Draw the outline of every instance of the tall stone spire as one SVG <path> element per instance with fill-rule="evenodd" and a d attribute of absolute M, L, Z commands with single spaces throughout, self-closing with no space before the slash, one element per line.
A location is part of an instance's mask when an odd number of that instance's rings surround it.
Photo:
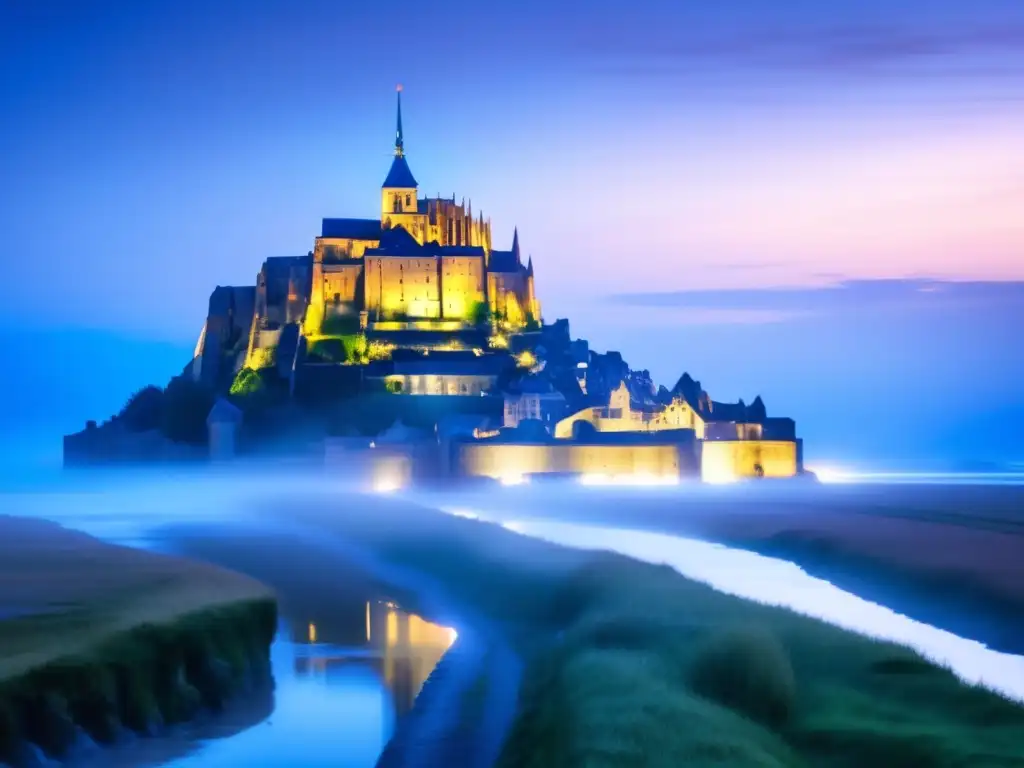
<path fill-rule="evenodd" d="M 520 249 L 518 235 L 518 231 L 517 227 L 515 227 L 512 247 L 512 251 L 515 257 L 517 265 L 521 263 L 520 258 Z"/>
<path fill-rule="evenodd" d="M 399 157 L 404 156 L 404 149 L 402 123 L 401 106 L 401 93 L 403 89 L 402 85 L 398 84 L 396 88 L 397 98 L 397 112 L 396 135 L 394 154 Z"/>
<path fill-rule="evenodd" d="M 402 85 L 397 85 L 397 110 L 396 133 L 394 151 L 394 157 L 391 168 L 382 186 L 383 189 L 392 189 L 411 190 L 419 187 L 404 156 L 404 144 L 401 111 L 401 99 Z M 394 208 L 393 198 L 389 197 L 382 204 L 382 213 L 395 212 L 402 212 Z"/>

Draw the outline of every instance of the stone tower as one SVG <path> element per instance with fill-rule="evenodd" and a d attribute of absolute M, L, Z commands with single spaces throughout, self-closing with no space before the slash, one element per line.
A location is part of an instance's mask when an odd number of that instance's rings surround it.
<path fill-rule="evenodd" d="M 415 230 L 421 229 L 418 214 L 418 185 L 410 169 L 405 156 L 401 108 L 401 97 L 402 85 L 397 88 L 397 111 L 396 132 L 393 163 L 382 186 L 381 203 L 381 224 L 386 230 L 399 225 L 404 227 L 420 241 L 423 234 Z"/>

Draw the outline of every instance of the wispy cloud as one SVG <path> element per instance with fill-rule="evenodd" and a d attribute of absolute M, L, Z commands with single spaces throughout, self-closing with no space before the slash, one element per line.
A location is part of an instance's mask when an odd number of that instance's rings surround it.
<path fill-rule="evenodd" d="M 1007 314 L 1024 321 L 1024 282 L 956 282 L 922 279 L 848 281 L 824 287 L 706 290 L 617 294 L 608 298 L 614 303 L 663 311 L 671 309 L 681 312 L 693 324 L 702 317 L 718 318 L 718 325 L 724 320 L 751 322 L 781 322 L 817 314 L 844 314 L 854 312 L 876 312 L 891 309 L 900 310 L 937 309 L 975 305 L 991 310 L 1003 307 Z"/>
<path fill-rule="evenodd" d="M 965 59 L 999 58 L 998 72 L 1005 75 L 1019 72 L 1024 65 L 1024 23 L 1009 23 L 1004 25 L 980 25 L 929 29 L 885 24 L 771 29 L 695 37 L 686 25 L 666 25 L 659 29 L 645 29 L 642 37 L 630 37 L 617 30 L 612 34 L 592 34 L 579 40 L 581 51 L 600 55 L 605 61 L 618 60 L 627 72 L 681 69 L 696 63 L 823 72 L 870 72 L 920 64 L 956 61 L 959 69 Z M 991 63 L 979 71 L 994 74 Z"/>

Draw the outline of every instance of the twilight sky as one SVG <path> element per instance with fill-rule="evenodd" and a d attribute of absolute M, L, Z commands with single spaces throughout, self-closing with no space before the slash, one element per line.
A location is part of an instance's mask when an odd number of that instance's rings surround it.
<path fill-rule="evenodd" d="M 582 5 L 529 0 L 514 3 L 228 2 L 81 2 L 0 3 L 0 179 L 0 255 L 8 288 L 0 314 L 9 334 L 59 334 L 69 328 L 89 328 L 82 342 L 140 376 L 162 379 L 185 363 L 214 285 L 250 283 L 265 256 L 306 253 L 323 216 L 374 216 L 389 160 L 396 82 L 404 83 L 406 151 L 422 192 L 464 195 L 492 218 L 497 241 L 510 241 L 514 224 L 533 259 L 547 319 L 564 316 L 598 349 L 615 348 L 668 384 L 687 368 L 721 399 L 763 393 L 770 410 L 797 417 L 812 455 L 926 459 L 985 456 L 1024 458 L 1024 283 L 1024 245 L 1024 5 L 1018 0 L 778 0 L 593 2 Z M 136 382 L 110 379 L 91 400 L 71 382 L 54 388 L 52 355 L 33 358 L 28 342 L 23 377 L 60 400 L 58 424 L 66 430 L 119 404 Z M 864 419 L 880 416 L 885 424 L 864 435 Z"/>

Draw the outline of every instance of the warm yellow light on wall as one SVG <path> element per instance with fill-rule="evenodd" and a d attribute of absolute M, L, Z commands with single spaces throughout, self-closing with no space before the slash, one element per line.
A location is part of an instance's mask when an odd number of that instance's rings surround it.
<path fill-rule="evenodd" d="M 274 367 L 276 360 L 276 347 L 265 347 L 261 348 L 254 348 L 249 355 L 245 366 L 254 370 L 259 370 L 265 368 Z"/>
<path fill-rule="evenodd" d="M 516 360 L 519 367 L 529 369 L 534 367 L 537 363 L 537 359 L 533 352 L 529 350 L 525 350 L 516 355 Z"/>
<path fill-rule="evenodd" d="M 315 624 L 311 622 L 308 626 L 308 639 L 309 643 L 317 643 L 317 629 Z"/>
<path fill-rule="evenodd" d="M 398 616 L 394 608 L 389 607 L 386 619 L 386 634 L 385 641 L 387 646 L 392 647 L 397 644 L 398 638 Z"/>

